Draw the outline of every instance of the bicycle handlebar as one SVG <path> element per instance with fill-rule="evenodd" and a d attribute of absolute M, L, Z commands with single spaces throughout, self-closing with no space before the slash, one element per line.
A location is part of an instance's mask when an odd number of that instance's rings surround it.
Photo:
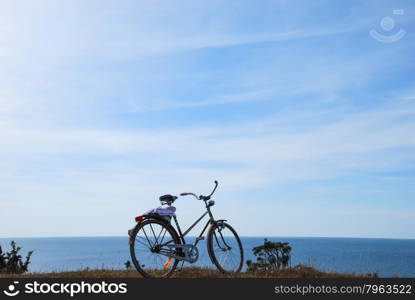
<path fill-rule="evenodd" d="M 191 195 L 198 199 L 200 199 L 193 193 L 181 193 L 180 196 L 184 196 Z"/>
<path fill-rule="evenodd" d="M 195 195 L 197 194 L 191 193 L 181 193 L 180 196 L 184 196 L 191 195 L 195 197 L 196 199 L 201 200 L 205 200 L 203 201 L 209 200 L 216 190 L 218 186 L 218 181 L 216 180 L 214 181 L 215 185 L 215 186 L 213 190 L 208 196 L 200 195 L 199 197 Z"/>
<path fill-rule="evenodd" d="M 214 181 L 215 185 L 215 186 L 213 190 L 209 196 L 209 197 L 213 195 L 216 190 L 218 186 L 218 181 L 216 180 Z"/>

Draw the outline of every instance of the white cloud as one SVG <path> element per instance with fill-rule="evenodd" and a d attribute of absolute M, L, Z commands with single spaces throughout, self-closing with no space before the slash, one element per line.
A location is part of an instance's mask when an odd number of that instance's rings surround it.
<path fill-rule="evenodd" d="M 113 215 L 119 224 L 112 232 L 110 225 L 101 229 L 93 225 L 86 234 L 117 234 L 127 227 L 133 210 L 145 210 L 161 192 L 180 192 L 190 187 L 196 191 L 205 191 L 213 179 L 219 179 L 228 198 L 222 207 L 230 212 L 238 194 L 256 189 L 271 190 L 277 185 L 289 182 L 337 178 L 350 173 L 409 168 L 415 159 L 411 151 L 414 146 L 415 113 L 410 92 L 406 102 L 395 96 L 389 105 L 382 103 L 354 113 L 353 101 L 366 101 L 367 95 L 359 93 L 359 88 L 376 80 L 380 72 L 396 66 L 407 58 L 396 55 L 406 44 L 353 56 L 347 52 L 353 48 L 345 40 L 367 23 L 355 19 L 357 26 L 305 23 L 299 22 L 310 14 L 309 10 L 299 7 L 292 12 L 291 3 L 279 8 L 292 25 L 284 27 L 281 22 L 259 28 L 241 27 L 239 14 L 234 14 L 232 5 L 222 9 L 218 3 L 190 4 L 179 8 L 175 4 L 152 2 L 104 5 L 100 2 L 40 3 L 3 2 L 0 12 L 0 177 L 0 203 L 9 210 L 21 212 L 26 224 L 48 219 L 30 232 L 25 232 L 25 225 L 15 230 L 15 235 L 71 234 L 71 227 L 49 230 L 47 226 L 60 222 L 59 211 L 63 222 L 69 224 L 77 217 L 83 220 L 73 234 L 83 233 L 85 220 L 93 219 L 98 225 L 102 214 Z M 250 121 L 222 122 L 204 127 L 191 125 L 151 128 L 131 127 L 120 129 L 114 118 L 133 109 L 138 119 L 145 114 L 177 109 L 209 109 L 218 105 L 250 104 L 253 111 L 267 101 L 282 104 L 274 118 L 255 115 Z M 249 217 L 249 211 L 267 210 L 271 216 L 281 203 L 271 204 L 264 202 L 263 206 L 250 206 L 240 214 Z M 218 66 L 206 62 L 208 55 L 218 55 L 217 50 L 228 50 L 226 59 Z M 232 47 L 249 50 L 233 61 Z M 332 48 L 308 41 L 326 37 Z M 301 217 L 303 207 L 294 205 L 290 208 L 300 210 L 285 217 Z M 183 208 L 192 212 L 198 203 L 183 202 Z M 256 228 L 267 234 L 268 220 Z M 404 215 L 399 210 L 393 218 L 409 218 L 413 214 Z M 0 229 L 12 217 L 2 215 Z M 296 232 L 307 232 L 305 221 Z M 261 51 L 254 51 L 247 46 L 261 46 Z M 328 108 L 320 104 L 330 102 L 336 104 Z M 349 207 L 352 215 L 361 209 Z M 247 10 L 246 19 L 256 18 Z M 243 229 L 243 217 L 237 220 Z M 349 91 L 358 94 L 347 97 Z"/>
<path fill-rule="evenodd" d="M 175 165 L 174 169 L 181 169 L 176 165 L 203 162 L 225 164 L 222 170 L 227 170 L 226 164 L 263 172 L 264 176 L 271 167 L 290 168 L 294 165 L 304 164 L 305 170 L 308 164 L 317 165 L 320 160 L 335 159 L 347 154 L 349 160 L 355 159 L 354 167 L 369 166 L 366 155 L 380 151 L 408 147 L 415 147 L 415 139 L 412 134 L 415 129 L 415 122 L 409 120 L 404 123 L 396 121 L 406 116 L 413 117 L 415 112 L 411 107 L 398 107 L 393 109 L 373 111 L 365 113 L 345 114 L 338 120 L 316 125 L 305 130 L 289 131 L 290 127 L 302 122 L 302 119 L 285 120 L 286 123 L 260 122 L 260 127 L 254 122 L 240 126 L 176 129 L 120 131 L 92 129 L 66 130 L 37 130 L 12 127 L 3 129 L 1 139 L 3 147 L 0 151 L 2 157 L 30 159 L 40 155 L 57 155 L 61 157 L 77 155 L 92 155 L 99 157 L 119 156 L 121 160 L 125 157 L 136 160 L 145 167 L 155 164 L 168 166 Z M 279 132 L 274 129 L 283 125 L 287 132 Z M 330 169 L 337 170 L 338 165 L 334 164 Z M 389 160 L 385 158 L 379 165 Z M 302 173 L 300 169 L 295 169 L 297 173 Z"/>

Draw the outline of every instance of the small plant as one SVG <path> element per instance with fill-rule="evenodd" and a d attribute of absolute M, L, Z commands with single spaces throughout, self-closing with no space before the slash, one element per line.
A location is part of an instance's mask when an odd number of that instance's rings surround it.
<path fill-rule="evenodd" d="M 17 274 L 24 273 L 28 271 L 28 266 L 30 263 L 30 259 L 33 251 L 29 251 L 26 256 L 25 261 L 22 260 L 22 256 L 19 253 L 22 247 L 18 247 L 13 240 L 10 244 L 12 249 L 9 252 L 5 252 L 4 253 L 0 245 L 0 273 Z"/>
<path fill-rule="evenodd" d="M 256 258 L 256 263 L 249 260 L 246 262 L 248 267 L 247 271 L 255 272 L 256 271 L 269 271 L 278 270 L 287 267 L 290 261 L 291 254 L 291 246 L 286 242 L 271 242 L 264 238 L 264 244 L 253 248 L 252 251 Z"/>
<path fill-rule="evenodd" d="M 124 263 L 126 269 L 128 270 L 132 268 L 131 262 L 128 260 Z"/>

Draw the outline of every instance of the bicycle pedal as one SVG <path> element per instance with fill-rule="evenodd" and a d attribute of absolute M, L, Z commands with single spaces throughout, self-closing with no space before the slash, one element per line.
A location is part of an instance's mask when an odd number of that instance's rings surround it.
<path fill-rule="evenodd" d="M 204 237 L 198 237 L 197 236 L 196 241 L 204 240 L 206 238 Z"/>

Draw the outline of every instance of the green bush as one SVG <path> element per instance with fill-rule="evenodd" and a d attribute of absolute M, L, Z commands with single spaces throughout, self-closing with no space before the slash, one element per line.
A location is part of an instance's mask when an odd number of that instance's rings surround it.
<path fill-rule="evenodd" d="M 128 259 L 125 263 L 124 261 L 124 265 L 127 270 L 131 269 L 132 267 L 132 265 L 130 261 Z"/>
<path fill-rule="evenodd" d="M 248 267 L 247 271 L 267 271 L 278 270 L 287 267 L 290 261 L 291 255 L 291 246 L 286 242 L 271 242 L 264 238 L 264 244 L 257 246 L 252 249 L 253 253 L 256 257 L 256 263 L 249 260 L 246 262 Z"/>
<path fill-rule="evenodd" d="M 22 247 L 17 247 L 15 242 L 11 241 L 11 249 L 9 252 L 5 252 L 4 253 L 0 245 L 0 273 L 19 274 L 24 273 L 28 271 L 28 266 L 30 263 L 30 259 L 33 251 L 29 251 L 24 261 L 23 262 L 22 257 L 19 253 Z"/>

